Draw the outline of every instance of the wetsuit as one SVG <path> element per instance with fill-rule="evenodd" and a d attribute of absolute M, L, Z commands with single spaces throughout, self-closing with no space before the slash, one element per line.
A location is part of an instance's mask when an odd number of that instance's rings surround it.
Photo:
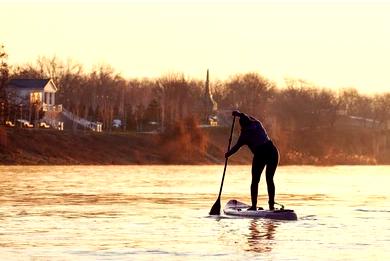
<path fill-rule="evenodd" d="M 228 157 L 236 152 L 244 145 L 248 146 L 253 154 L 252 169 L 251 195 L 252 207 L 257 207 L 258 186 L 261 174 L 266 165 L 266 178 L 269 201 L 268 201 L 270 209 L 274 209 L 275 187 L 273 179 L 279 160 L 279 152 L 269 137 L 265 129 L 260 121 L 243 113 L 239 113 L 241 127 L 242 127 L 240 135 L 237 142 L 230 150 L 227 154 Z"/>

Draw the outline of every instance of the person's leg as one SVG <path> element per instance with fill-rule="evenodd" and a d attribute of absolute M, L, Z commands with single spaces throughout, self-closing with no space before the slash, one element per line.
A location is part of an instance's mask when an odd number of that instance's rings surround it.
<path fill-rule="evenodd" d="M 266 173 L 266 178 L 268 194 L 269 199 L 268 203 L 269 205 L 269 209 L 272 210 L 274 209 L 275 197 L 275 185 L 273 179 L 275 172 L 279 162 L 279 153 L 276 147 L 272 144 L 271 145 L 269 151 L 269 157 L 267 162 Z"/>
<path fill-rule="evenodd" d="M 252 206 L 249 210 L 256 210 L 257 204 L 258 191 L 258 187 L 260 179 L 261 174 L 265 166 L 265 162 L 263 158 L 260 156 L 255 154 L 253 158 L 252 167 L 252 175 L 251 188 L 250 186 L 251 192 L 251 198 Z"/>

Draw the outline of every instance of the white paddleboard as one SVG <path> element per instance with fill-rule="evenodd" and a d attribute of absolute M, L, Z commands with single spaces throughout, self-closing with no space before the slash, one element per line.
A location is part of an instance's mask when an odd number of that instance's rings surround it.
<path fill-rule="evenodd" d="M 279 220 L 296 220 L 298 219 L 296 214 L 293 210 L 289 209 L 273 210 L 257 210 L 255 211 L 251 210 L 247 210 L 250 206 L 246 204 L 233 199 L 229 201 L 226 205 L 224 209 L 224 213 L 227 215 L 243 217 L 256 218 L 276 219 Z"/>

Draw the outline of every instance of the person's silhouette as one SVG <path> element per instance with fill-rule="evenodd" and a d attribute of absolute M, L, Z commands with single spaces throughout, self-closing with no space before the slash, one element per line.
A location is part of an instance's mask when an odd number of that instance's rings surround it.
<path fill-rule="evenodd" d="M 279 154 L 278 150 L 269 137 L 261 122 L 253 117 L 237 111 L 233 111 L 231 115 L 238 117 L 241 127 L 241 132 L 236 144 L 225 154 L 225 158 L 227 158 L 238 151 L 242 145 L 247 145 L 253 154 L 252 169 L 251 194 L 251 199 L 252 205 L 248 210 L 257 210 L 258 185 L 262 171 L 266 166 L 266 178 L 269 201 L 268 202 L 270 210 L 274 210 L 275 198 L 275 187 L 273 179 L 275 172 L 279 162 Z"/>

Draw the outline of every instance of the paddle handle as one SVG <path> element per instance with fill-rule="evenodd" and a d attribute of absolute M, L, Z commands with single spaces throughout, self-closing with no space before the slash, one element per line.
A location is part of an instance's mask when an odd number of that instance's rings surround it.
<path fill-rule="evenodd" d="M 223 175 L 219 192 L 218 199 L 220 199 L 222 191 L 225 176 L 228 160 L 228 158 L 225 158 L 225 163 L 223 173 Z M 229 151 L 231 146 L 232 138 L 235 122 L 236 116 L 233 116 L 233 120 L 231 128 L 229 141 L 228 143 L 228 147 L 227 151 Z"/>

